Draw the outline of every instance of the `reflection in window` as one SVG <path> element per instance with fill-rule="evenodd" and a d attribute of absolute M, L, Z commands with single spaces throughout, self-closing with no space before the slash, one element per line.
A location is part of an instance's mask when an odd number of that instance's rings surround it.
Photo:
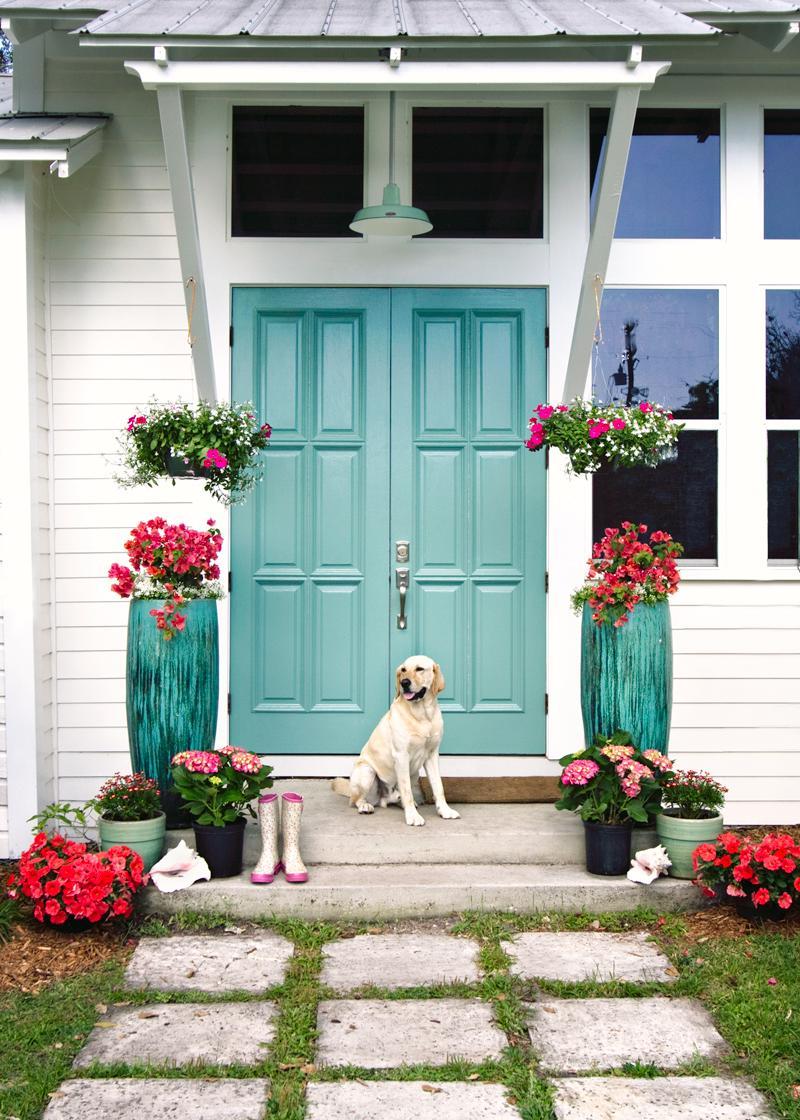
<path fill-rule="evenodd" d="M 602 469 L 593 476 L 593 540 L 600 539 L 606 527 L 619 525 L 626 520 L 647 524 L 649 531 L 659 529 L 670 533 L 685 546 L 684 559 L 715 561 L 717 556 L 717 435 L 715 431 L 685 430 L 679 437 L 677 457 L 654 468 Z"/>
<path fill-rule="evenodd" d="M 352 216 L 363 204 L 364 118 L 363 107 L 323 108 L 240 106 L 233 108 L 232 181 L 232 236 L 237 237 L 289 236 L 294 237 L 358 237 L 348 228 Z"/>
<path fill-rule="evenodd" d="M 635 122 L 615 233 L 616 238 L 718 238 L 720 234 L 720 114 L 718 109 L 639 109 Z M 594 208 L 601 164 L 604 157 L 609 109 L 592 109 L 590 115 L 590 143 L 592 202 Z"/>
<path fill-rule="evenodd" d="M 713 419 L 718 417 L 718 291 L 712 290 L 631 289 L 608 289 L 603 292 L 601 310 L 602 341 L 596 347 L 593 374 L 593 394 L 601 402 L 635 405 L 645 400 L 664 405 L 680 419 Z"/>
<path fill-rule="evenodd" d="M 773 430 L 768 432 L 768 559 L 798 561 L 798 476 L 800 463 L 799 448 L 800 433 L 796 431 L 783 431 Z"/>
<path fill-rule="evenodd" d="M 800 207 L 798 203 L 798 183 L 800 179 L 800 110 L 764 110 L 764 236 L 768 239 L 800 239 Z"/>
<path fill-rule="evenodd" d="M 416 108 L 413 112 L 413 201 L 428 213 L 434 225 L 426 240 L 437 237 L 492 238 L 541 238 L 543 234 L 543 113 L 541 109 L 492 109 Z"/>
<path fill-rule="evenodd" d="M 772 290 L 767 292 L 766 307 L 766 373 L 767 419 L 800 419 L 800 290 Z"/>

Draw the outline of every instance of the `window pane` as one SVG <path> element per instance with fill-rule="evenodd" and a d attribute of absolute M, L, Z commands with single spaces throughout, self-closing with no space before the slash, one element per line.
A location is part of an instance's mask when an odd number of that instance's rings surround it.
<path fill-rule="evenodd" d="M 764 110 L 764 235 L 766 239 L 785 238 L 795 239 L 800 238 L 800 207 L 798 203 L 798 182 L 800 178 L 800 110 Z"/>
<path fill-rule="evenodd" d="M 232 236 L 356 237 L 349 227 L 350 219 L 363 204 L 364 120 L 363 108 L 297 108 L 233 107 L 232 186 Z"/>
<path fill-rule="evenodd" d="M 615 234 L 616 238 L 719 238 L 720 232 L 720 110 L 640 109 L 636 116 Z M 604 156 L 609 109 L 593 109 L 590 115 L 590 148 L 593 209 L 599 182 L 598 171 Z"/>
<path fill-rule="evenodd" d="M 766 306 L 766 376 L 767 418 L 772 419 L 800 419 L 800 291 L 786 290 L 767 291 Z"/>
<path fill-rule="evenodd" d="M 671 409 L 678 418 L 713 419 L 718 417 L 718 292 L 713 290 L 634 289 L 608 289 L 603 292 L 601 310 L 602 341 L 596 346 L 593 374 L 593 394 L 600 402 L 635 405 L 646 399 Z"/>
<path fill-rule="evenodd" d="M 715 560 L 717 553 L 717 437 L 714 431 L 683 431 L 679 437 L 677 458 L 653 469 L 645 468 L 601 469 L 593 478 L 593 540 L 600 540 L 607 526 L 618 526 L 625 520 L 647 524 L 649 532 L 658 529 L 668 532 L 685 546 L 685 559 Z"/>
<path fill-rule="evenodd" d="M 427 211 L 434 227 L 427 237 L 506 238 L 541 238 L 543 234 L 543 110 L 534 109 L 444 109 L 422 108 L 413 110 L 413 204 Z"/>
<path fill-rule="evenodd" d="M 800 435 L 797 431 L 768 431 L 768 557 L 772 560 L 798 560 L 798 472 L 800 461 L 798 450 Z"/>

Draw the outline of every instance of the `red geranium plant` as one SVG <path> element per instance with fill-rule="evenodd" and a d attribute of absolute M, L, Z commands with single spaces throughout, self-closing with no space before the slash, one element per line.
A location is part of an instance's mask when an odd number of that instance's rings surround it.
<path fill-rule="evenodd" d="M 642 538 L 647 531 L 647 525 L 624 521 L 620 527 L 607 528 L 601 541 L 594 544 L 585 583 L 572 596 L 572 607 L 579 613 L 587 602 L 592 609 L 592 619 L 597 625 L 610 624 L 621 628 L 628 620 L 630 611 L 639 603 L 651 605 L 665 600 L 677 590 L 681 578 L 676 563 L 684 548 L 664 531 L 651 532 L 648 542 Z"/>
<path fill-rule="evenodd" d="M 124 598 L 165 600 L 164 606 L 150 611 L 167 641 L 184 629 L 186 618 L 178 608 L 188 600 L 199 598 L 220 598 L 222 593 L 219 581 L 220 570 L 217 561 L 222 545 L 222 535 L 212 519 L 208 521 L 208 530 L 189 529 L 185 524 L 171 525 L 162 516 L 138 523 L 125 544 L 131 567 L 112 563 L 108 574 L 112 581 L 112 590 Z"/>
<path fill-rule="evenodd" d="M 700 844 L 693 853 L 693 862 L 696 873 L 696 883 L 707 897 L 728 896 L 734 898 L 747 898 L 755 909 L 773 904 L 785 911 L 800 904 L 800 845 L 788 834 L 768 834 L 756 843 L 729 831 L 719 834 L 715 842 Z"/>
<path fill-rule="evenodd" d="M 86 844 L 69 840 L 59 834 L 49 835 L 41 831 L 20 858 L 18 871 L 10 876 L 7 884 L 9 897 L 17 898 L 21 895 L 33 902 L 33 916 L 40 922 L 61 925 L 72 919 L 85 920 L 91 923 L 132 915 L 134 894 L 150 879 L 143 871 L 143 858 L 125 846 L 118 846 L 103 852 L 89 851 Z"/>

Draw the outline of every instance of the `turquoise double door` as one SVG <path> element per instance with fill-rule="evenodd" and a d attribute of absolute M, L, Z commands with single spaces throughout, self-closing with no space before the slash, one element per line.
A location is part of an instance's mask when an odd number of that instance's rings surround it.
<path fill-rule="evenodd" d="M 441 664 L 447 687 L 439 699 L 445 714 L 444 754 L 541 755 L 545 748 L 545 462 L 524 450 L 529 410 L 546 397 L 545 348 L 546 298 L 542 289 L 240 289 L 233 290 L 233 400 L 250 400 L 273 428 L 263 481 L 232 518 L 231 663 L 231 741 L 264 754 L 356 754 L 394 695 L 394 669 L 413 653 L 428 654 Z"/>

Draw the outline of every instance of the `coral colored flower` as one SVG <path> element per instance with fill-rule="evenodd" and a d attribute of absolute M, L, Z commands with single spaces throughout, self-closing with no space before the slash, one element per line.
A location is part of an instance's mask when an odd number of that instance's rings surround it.
<path fill-rule="evenodd" d="M 716 856 L 716 849 L 714 845 L 709 843 L 702 843 L 694 850 L 698 857 L 698 858 L 707 861 L 713 861 Z"/>
<path fill-rule="evenodd" d="M 726 891 L 727 895 L 735 897 L 746 897 L 746 892 L 739 887 L 733 884 L 728 884 Z"/>
<path fill-rule="evenodd" d="M 777 898 L 777 905 L 783 909 L 787 909 L 791 907 L 793 901 L 791 896 L 788 892 L 784 892 Z"/>
<path fill-rule="evenodd" d="M 766 905 L 770 900 L 770 894 L 768 890 L 762 887 L 753 893 L 752 900 L 754 906 Z"/>

